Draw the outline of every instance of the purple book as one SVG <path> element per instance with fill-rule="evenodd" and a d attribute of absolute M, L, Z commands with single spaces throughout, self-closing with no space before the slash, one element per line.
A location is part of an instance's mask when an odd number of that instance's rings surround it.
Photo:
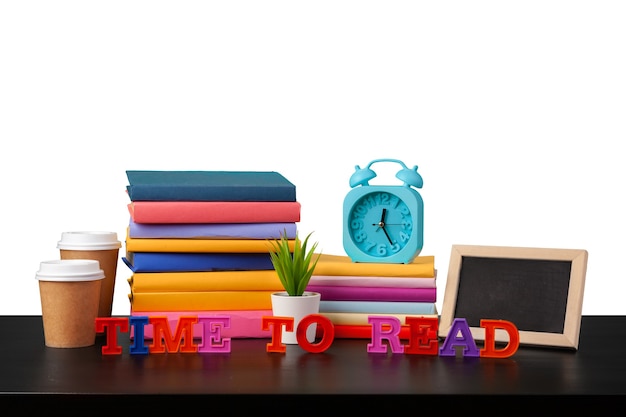
<path fill-rule="evenodd" d="M 181 224 L 169 223 L 165 224 L 151 223 L 136 223 L 131 219 L 129 223 L 129 236 L 132 238 L 223 238 L 232 239 L 236 238 L 247 239 L 279 239 L 281 234 L 286 232 L 288 239 L 294 239 L 296 234 L 296 223 L 208 223 Z"/>
<path fill-rule="evenodd" d="M 405 288 L 381 287 L 334 286 L 311 285 L 309 284 L 306 289 L 308 291 L 319 292 L 321 295 L 321 300 L 348 301 L 385 301 L 408 302 L 436 302 L 436 288 Z"/>

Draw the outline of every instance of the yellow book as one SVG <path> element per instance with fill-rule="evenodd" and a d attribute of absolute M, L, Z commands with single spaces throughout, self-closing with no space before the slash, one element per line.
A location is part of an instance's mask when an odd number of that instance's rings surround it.
<path fill-rule="evenodd" d="M 214 239 L 192 238 L 133 238 L 129 236 L 127 230 L 126 243 L 126 252 L 175 252 L 198 253 L 259 253 L 268 252 L 273 249 L 272 240 L 256 239 Z M 295 248 L 295 239 L 290 239 L 289 244 L 291 249 Z"/>
<path fill-rule="evenodd" d="M 272 310 L 271 295 L 277 291 L 205 291 L 203 292 L 134 292 L 129 295 L 131 306 L 133 312 L 168 311 L 195 311 L 200 310 L 204 311 L 227 310 Z"/>
<path fill-rule="evenodd" d="M 406 264 L 374 263 L 355 263 L 347 256 L 324 254 L 322 253 L 314 271 L 314 275 L 323 276 L 376 276 L 399 277 L 420 277 L 431 278 L 435 276 L 434 256 L 417 256 L 412 263 Z M 314 260 L 317 255 L 313 255 Z"/>
<path fill-rule="evenodd" d="M 244 270 L 240 271 L 212 271 L 190 272 L 168 272 L 134 273 L 128 280 L 132 292 L 191 292 L 214 291 L 283 291 L 282 286 L 275 270 Z"/>

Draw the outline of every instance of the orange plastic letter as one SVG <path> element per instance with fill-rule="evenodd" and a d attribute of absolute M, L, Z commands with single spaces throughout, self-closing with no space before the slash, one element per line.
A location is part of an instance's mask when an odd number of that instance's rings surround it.
<path fill-rule="evenodd" d="M 119 328 L 121 332 L 129 332 L 129 327 L 128 318 L 120 317 L 121 318 L 107 317 L 97 317 L 95 323 L 96 333 L 106 332 L 106 339 L 107 343 L 101 349 L 103 355 L 118 355 L 122 353 L 122 347 L 117 344 L 117 328 Z"/>
<path fill-rule="evenodd" d="M 192 353 L 197 352 L 198 345 L 193 343 L 193 324 L 198 322 L 197 316 L 180 316 L 177 324 L 175 337 L 172 337 L 167 317 L 163 316 L 149 317 L 150 322 L 153 326 L 153 341 L 149 348 L 150 353 L 163 353 L 167 350 L 169 352 L 178 352 L 180 347 L 180 352 L 187 353 Z M 181 340 L 184 334 L 184 343 L 181 347 Z M 165 345 L 162 344 L 164 340 Z"/>
<path fill-rule="evenodd" d="M 312 353 L 319 353 L 327 350 L 334 340 L 334 326 L 330 319 L 320 314 L 311 314 L 302 318 L 299 323 L 296 332 L 296 337 L 299 345 L 305 350 Z M 306 332 L 308 327 L 311 323 L 315 323 L 322 328 L 322 340 L 317 343 L 313 343 L 309 342 L 306 336 Z"/>
<path fill-rule="evenodd" d="M 404 353 L 408 354 L 438 355 L 438 340 L 437 336 L 438 326 L 438 317 L 409 317 L 407 316 L 405 320 L 407 325 L 409 325 L 410 333 L 409 343 L 405 347 Z"/>
<path fill-rule="evenodd" d="M 293 331 L 294 323 L 294 317 L 269 316 L 264 316 L 262 319 L 262 330 L 269 330 L 270 323 L 273 326 L 272 331 L 272 341 L 266 345 L 266 352 L 275 352 L 282 353 L 286 352 L 286 345 L 282 343 L 282 327 L 284 326 L 286 331 Z"/>
<path fill-rule="evenodd" d="M 480 357 L 503 358 L 510 357 L 518 350 L 519 344 L 519 332 L 516 326 L 509 321 L 503 320 L 494 320 L 482 319 L 479 325 L 485 329 L 485 336 L 484 347 L 480 351 Z M 498 328 L 505 330 L 509 335 L 509 343 L 502 349 L 497 350 L 495 347 L 495 329 Z"/>

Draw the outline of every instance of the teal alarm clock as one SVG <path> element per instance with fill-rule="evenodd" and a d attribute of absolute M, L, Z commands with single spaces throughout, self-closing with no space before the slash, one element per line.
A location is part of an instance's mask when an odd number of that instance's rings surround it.
<path fill-rule="evenodd" d="M 417 165 L 410 169 L 402 161 L 395 159 L 378 159 L 371 161 L 364 169 L 357 165 L 350 179 L 351 190 L 346 195 L 343 205 L 343 242 L 344 250 L 353 262 L 386 263 L 410 263 L 419 255 L 423 246 L 423 200 L 416 188 L 421 188 L 423 184 L 422 176 L 417 172 Z M 395 175 L 403 183 L 399 185 L 370 185 L 369 181 L 378 175 L 370 168 L 373 164 L 382 162 L 397 163 L 403 168 Z"/>

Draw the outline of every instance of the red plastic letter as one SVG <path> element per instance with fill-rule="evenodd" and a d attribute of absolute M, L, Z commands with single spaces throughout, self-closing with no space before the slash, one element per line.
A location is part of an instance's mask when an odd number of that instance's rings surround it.
<path fill-rule="evenodd" d="M 197 316 L 180 316 L 177 324 L 175 337 L 172 337 L 167 317 L 163 316 L 149 317 L 150 322 L 153 326 L 153 341 L 149 348 L 150 353 L 163 353 L 167 350 L 169 352 L 177 352 L 190 353 L 197 352 L 198 346 L 193 343 L 193 324 L 198 322 Z M 184 343 L 181 347 L 181 340 L 184 334 Z"/>
<path fill-rule="evenodd" d="M 516 326 L 509 321 L 501 320 L 493 320 L 483 319 L 479 322 L 481 327 L 485 328 L 485 340 L 483 349 L 481 349 L 480 354 L 481 357 L 504 358 L 512 356 L 517 350 L 519 346 L 519 332 Z M 495 347 L 495 329 L 498 328 L 505 330 L 509 335 L 509 343 L 502 349 L 497 350 Z"/>
<path fill-rule="evenodd" d="M 117 328 L 119 328 L 121 332 L 129 332 L 129 327 L 128 318 L 120 317 L 121 318 L 107 317 L 98 317 L 95 321 L 96 332 L 99 333 L 106 332 L 106 339 L 107 343 L 102 348 L 102 354 L 107 355 L 118 355 L 122 353 L 122 347 L 117 344 Z"/>
<path fill-rule="evenodd" d="M 409 343 L 405 347 L 405 353 L 407 354 L 438 355 L 438 340 L 437 336 L 438 326 L 438 317 L 409 317 L 407 316 L 405 321 L 408 326 L 409 324 L 410 334 Z"/>
<path fill-rule="evenodd" d="M 334 340 L 334 326 L 330 319 L 320 314 L 311 314 L 302 318 L 299 323 L 296 332 L 296 337 L 299 345 L 305 350 L 312 353 L 319 353 L 327 350 Z M 317 323 L 318 326 L 322 328 L 322 340 L 317 343 L 310 343 L 306 336 L 306 330 L 311 323 Z"/>
<path fill-rule="evenodd" d="M 262 330 L 269 330 L 269 326 L 272 325 L 272 341 L 266 345 L 266 352 L 275 352 L 282 353 L 286 352 L 286 345 L 282 343 L 282 327 L 284 326 L 286 331 L 293 331 L 294 323 L 294 317 L 269 316 L 264 316 L 262 319 Z"/>

